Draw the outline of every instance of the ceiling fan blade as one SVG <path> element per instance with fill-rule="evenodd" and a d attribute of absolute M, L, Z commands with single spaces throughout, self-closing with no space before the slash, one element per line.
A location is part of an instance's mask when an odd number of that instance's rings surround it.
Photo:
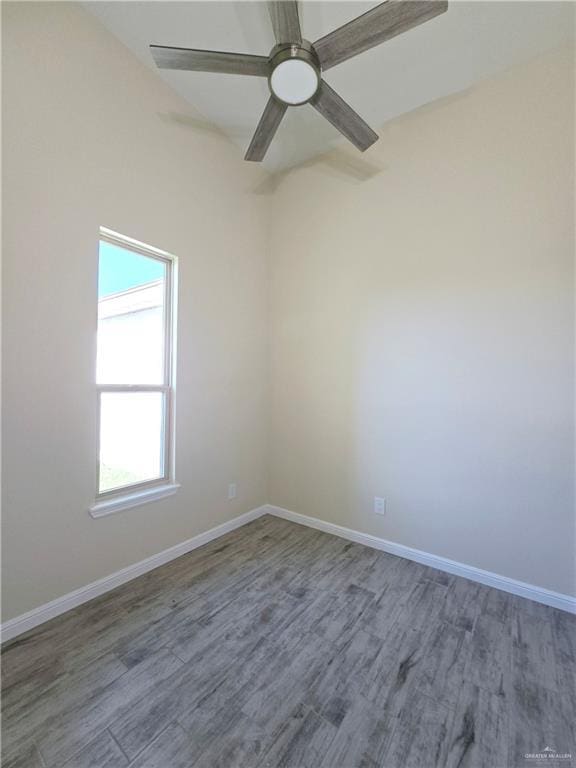
<path fill-rule="evenodd" d="M 355 111 L 322 79 L 318 90 L 309 103 L 350 141 L 361 151 L 364 151 L 380 138 Z"/>
<path fill-rule="evenodd" d="M 302 38 L 299 19 L 297 1 L 295 0 L 269 0 L 268 7 L 276 40 L 276 43 L 300 43 Z"/>
<path fill-rule="evenodd" d="M 232 74 L 238 74 L 267 77 L 269 73 L 268 58 L 263 56 L 244 54 L 151 45 L 150 49 L 155 62 L 159 68 Z"/>
<path fill-rule="evenodd" d="M 287 105 L 277 100 L 271 96 L 262 115 L 245 156 L 245 160 L 258 162 L 263 159 L 272 140 L 287 109 Z"/>
<path fill-rule="evenodd" d="M 447 0 L 387 0 L 369 11 L 323 37 L 313 44 L 319 58 L 323 71 L 388 40 L 446 11 L 448 6 Z"/>

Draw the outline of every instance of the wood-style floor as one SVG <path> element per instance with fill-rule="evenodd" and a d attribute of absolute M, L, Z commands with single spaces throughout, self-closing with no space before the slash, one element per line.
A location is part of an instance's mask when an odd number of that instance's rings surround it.
<path fill-rule="evenodd" d="M 576 619 L 570 615 L 432 569 L 275 518 L 265 517 L 14 640 L 3 652 L 3 768 L 416 768 L 526 768 L 543 763 L 524 756 L 549 748 L 574 755 Z M 546 759 L 547 766 L 576 766 L 576 759 Z"/>

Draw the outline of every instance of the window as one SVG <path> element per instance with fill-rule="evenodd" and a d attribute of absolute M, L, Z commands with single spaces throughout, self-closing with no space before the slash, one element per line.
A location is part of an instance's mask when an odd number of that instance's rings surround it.
<path fill-rule="evenodd" d="M 175 263 L 171 255 L 103 229 L 100 236 L 98 282 L 98 316 L 96 373 L 98 426 L 97 503 L 91 510 L 94 516 L 165 495 L 176 488 L 173 482 L 173 438 L 174 384 L 173 369 L 174 279 Z"/>

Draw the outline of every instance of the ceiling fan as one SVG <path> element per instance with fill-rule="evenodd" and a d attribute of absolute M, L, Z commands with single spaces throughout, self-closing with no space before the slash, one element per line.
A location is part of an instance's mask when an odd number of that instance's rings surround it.
<path fill-rule="evenodd" d="M 271 0 L 267 2 L 276 43 L 268 56 L 151 45 L 150 50 L 159 68 L 267 77 L 271 94 L 245 156 L 245 160 L 259 161 L 263 159 L 288 107 L 309 103 L 361 151 L 366 151 L 379 137 L 367 124 L 328 84 L 321 76 L 324 71 L 396 36 L 446 11 L 448 0 L 388 0 L 312 43 L 302 38 L 297 4 L 297 0 Z"/>

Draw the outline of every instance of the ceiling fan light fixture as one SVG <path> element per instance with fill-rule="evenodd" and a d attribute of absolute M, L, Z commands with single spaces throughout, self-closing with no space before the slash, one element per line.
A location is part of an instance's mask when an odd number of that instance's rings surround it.
<path fill-rule="evenodd" d="M 281 101 L 290 105 L 299 105 L 308 102 L 314 95 L 318 88 L 320 80 L 317 70 L 306 61 L 295 58 L 280 62 L 272 72 L 270 78 L 270 88 L 273 94 Z"/>
<path fill-rule="evenodd" d="M 320 86 L 321 74 L 320 64 L 312 45 L 307 40 L 302 40 L 297 44 L 278 44 L 272 51 L 270 58 L 270 64 L 269 87 L 271 92 L 278 100 L 287 105 L 294 106 L 305 104 L 314 96 Z"/>
<path fill-rule="evenodd" d="M 323 71 L 358 55 L 447 11 L 448 0 L 385 0 L 375 7 L 312 43 L 303 39 L 298 10 L 298 0 L 266 0 L 276 43 L 268 57 L 251 54 L 151 45 L 150 49 L 158 68 L 266 77 L 271 93 L 246 152 L 245 160 L 259 162 L 263 159 L 289 106 L 296 106 L 309 103 L 360 151 L 366 151 L 379 137 L 362 118 L 329 85 L 321 76 Z"/>

